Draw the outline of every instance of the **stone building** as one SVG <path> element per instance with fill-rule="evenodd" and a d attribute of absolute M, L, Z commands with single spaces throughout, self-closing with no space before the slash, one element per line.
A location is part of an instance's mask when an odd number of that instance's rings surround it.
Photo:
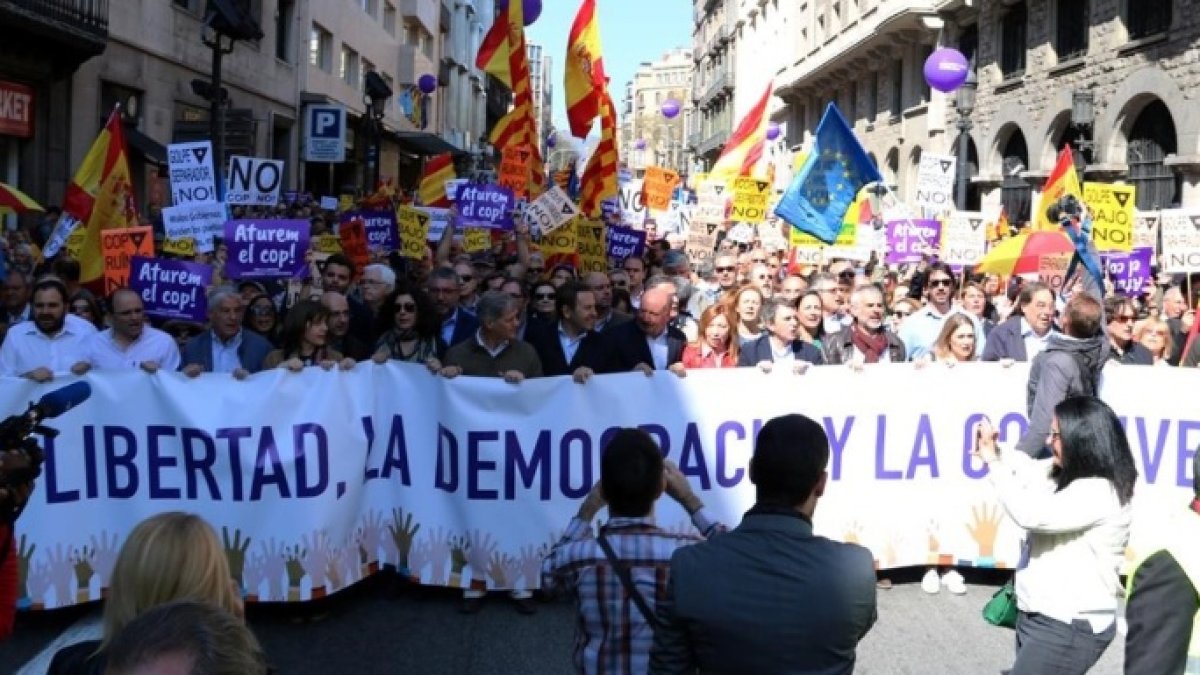
<path fill-rule="evenodd" d="M 690 95 L 693 90 L 693 63 L 690 49 L 676 48 L 667 52 L 656 62 L 643 62 L 627 85 L 622 107 L 619 147 L 623 163 L 635 170 L 641 170 L 648 166 L 663 166 L 686 174 L 688 168 L 684 159 L 686 140 L 685 136 L 687 121 L 692 118 Z M 678 115 L 668 119 L 662 112 L 662 105 L 672 99 L 679 105 Z"/>
<path fill-rule="evenodd" d="M 735 36 L 737 16 L 736 0 L 693 0 L 693 35 L 692 54 L 693 66 L 691 99 L 694 109 L 689 117 L 687 127 L 687 146 L 692 163 L 697 172 L 709 169 L 718 156 L 734 125 L 734 96 L 736 80 L 736 49 Z"/>

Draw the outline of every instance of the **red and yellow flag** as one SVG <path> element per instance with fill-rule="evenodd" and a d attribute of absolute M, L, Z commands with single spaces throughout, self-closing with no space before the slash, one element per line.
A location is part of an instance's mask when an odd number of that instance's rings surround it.
<path fill-rule="evenodd" d="M 445 191 L 445 182 L 457 178 L 451 153 L 447 152 L 427 159 L 424 165 L 418 189 L 418 197 L 422 206 L 446 208 L 451 205 Z"/>
<path fill-rule="evenodd" d="M 606 84 L 595 0 L 583 0 L 570 31 L 564 68 L 564 87 L 568 112 L 568 119 L 572 134 L 579 138 L 585 138 L 590 130 L 594 120 L 601 114 L 601 101 Z"/>
<path fill-rule="evenodd" d="M 1032 220 L 1031 231 L 1057 230 L 1061 227 L 1060 223 L 1050 221 L 1046 214 L 1047 209 L 1065 195 L 1072 194 L 1082 202 L 1082 189 L 1076 173 L 1073 154 L 1069 146 L 1065 146 L 1060 152 L 1054 169 L 1047 180 Z"/>
<path fill-rule="evenodd" d="M 545 190 L 544 167 L 540 155 L 530 77 L 530 72 L 524 32 L 522 1 L 513 1 L 508 4 L 508 11 L 496 19 L 498 23 L 506 21 L 509 68 L 514 99 L 514 108 L 498 122 L 489 137 L 490 143 L 502 153 L 507 149 L 523 148 L 530 153 L 528 185 L 528 195 L 531 200 Z"/>
<path fill-rule="evenodd" d="M 476 67 L 494 76 L 511 89 L 511 74 L 509 66 L 510 58 L 510 46 L 508 40 L 509 32 L 505 14 L 500 14 L 485 35 L 476 57 Z"/>
<path fill-rule="evenodd" d="M 100 279 L 104 273 L 104 262 L 101 253 L 100 232 L 104 229 L 136 227 L 139 222 L 127 156 L 126 147 L 119 110 L 114 110 L 80 165 L 67 188 L 62 214 L 73 219 L 86 231 L 80 251 L 81 281 L 87 283 Z"/>
<path fill-rule="evenodd" d="M 769 83 L 766 91 L 740 122 L 728 139 L 720 156 L 710 172 L 710 180 L 727 182 L 740 176 L 749 176 L 762 156 L 768 124 L 767 108 L 772 94 L 773 85 Z"/>
<path fill-rule="evenodd" d="M 606 90 L 602 90 L 601 107 L 601 139 L 587 163 L 580 182 L 580 208 L 588 218 L 599 218 L 601 214 L 601 202 L 618 194 L 617 170 L 618 166 L 617 131 L 617 122 L 615 110 L 610 96 Z"/>

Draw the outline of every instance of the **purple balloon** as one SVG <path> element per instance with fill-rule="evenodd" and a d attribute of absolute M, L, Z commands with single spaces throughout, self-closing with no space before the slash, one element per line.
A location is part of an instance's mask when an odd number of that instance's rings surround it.
<path fill-rule="evenodd" d="M 672 119 L 678 115 L 680 111 L 680 106 L 679 102 L 672 98 L 664 102 L 661 107 L 661 113 L 668 119 Z"/>
<path fill-rule="evenodd" d="M 548 147 L 553 148 L 555 147 L 557 141 L 556 134 L 552 134 L 547 137 L 546 143 Z"/>
<path fill-rule="evenodd" d="M 523 5 L 524 25 L 529 26 L 536 22 L 539 17 L 542 10 L 542 4 L 541 0 L 523 0 Z M 505 12 L 508 8 L 508 0 L 500 0 L 499 5 L 500 12 Z"/>
<path fill-rule="evenodd" d="M 775 141 L 779 136 L 781 132 L 780 126 L 776 123 L 770 123 L 766 132 L 766 138 L 770 141 Z"/>
<path fill-rule="evenodd" d="M 970 66 L 964 55 L 956 49 L 950 48 L 939 48 L 930 55 L 924 65 L 924 77 L 929 85 L 940 92 L 949 93 L 961 86 L 967 79 Z"/>
<path fill-rule="evenodd" d="M 635 148 L 638 150 L 644 150 L 646 147 L 646 143 L 645 139 L 638 139 L 635 144 Z"/>
<path fill-rule="evenodd" d="M 434 92 L 437 87 L 437 78 L 431 74 L 423 74 L 418 79 L 418 87 L 424 94 L 430 94 Z"/>

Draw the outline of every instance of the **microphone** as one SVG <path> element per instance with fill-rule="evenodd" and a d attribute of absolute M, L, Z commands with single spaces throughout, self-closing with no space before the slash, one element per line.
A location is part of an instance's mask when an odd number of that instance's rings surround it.
<path fill-rule="evenodd" d="M 36 417 L 36 421 L 56 417 L 72 409 L 89 398 L 92 392 L 90 384 L 85 381 L 79 381 L 47 393 L 31 408 L 30 413 Z"/>

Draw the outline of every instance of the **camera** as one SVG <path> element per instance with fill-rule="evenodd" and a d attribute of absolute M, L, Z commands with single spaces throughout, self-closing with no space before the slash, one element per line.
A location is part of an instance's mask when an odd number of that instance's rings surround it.
<path fill-rule="evenodd" d="M 0 488 L 17 487 L 31 482 L 40 475 L 44 454 L 34 434 L 54 437 L 58 432 L 41 424 L 44 419 L 57 417 L 87 399 L 91 393 L 91 387 L 87 382 L 81 381 L 45 394 L 37 403 L 31 403 L 26 411 L 0 421 L 0 451 L 8 452 L 16 451 L 24 455 L 26 466 L 15 471 L 11 470 L 0 474 Z M 10 522 L 20 513 L 18 507 L 12 514 L 0 513 L 0 519 Z"/>
<path fill-rule="evenodd" d="M 1048 220 L 1065 224 L 1069 220 L 1081 218 L 1083 214 L 1083 205 L 1075 195 L 1069 194 L 1065 194 L 1061 198 L 1054 202 L 1047 208 L 1046 215 Z"/>

